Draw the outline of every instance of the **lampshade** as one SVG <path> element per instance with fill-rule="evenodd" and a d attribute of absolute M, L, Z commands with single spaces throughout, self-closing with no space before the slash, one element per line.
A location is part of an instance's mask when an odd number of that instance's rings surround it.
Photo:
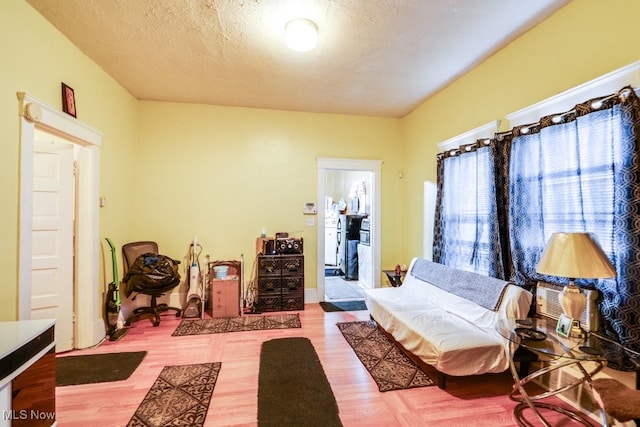
<path fill-rule="evenodd" d="M 303 52 L 312 50 L 316 47 L 318 40 L 318 33 L 316 24 L 314 22 L 307 19 L 300 18 L 289 21 L 286 25 L 285 30 L 285 40 L 288 47 L 293 50 Z"/>
<path fill-rule="evenodd" d="M 564 277 L 573 279 L 580 278 L 610 278 L 615 277 L 616 271 L 599 245 L 590 233 L 553 233 L 551 237 L 547 243 L 536 269 L 537 273 L 548 275 Z"/>

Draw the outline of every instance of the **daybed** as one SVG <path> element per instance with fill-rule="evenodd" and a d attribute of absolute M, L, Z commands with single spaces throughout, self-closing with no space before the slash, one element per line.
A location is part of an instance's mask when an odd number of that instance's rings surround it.
<path fill-rule="evenodd" d="M 494 328 L 498 320 L 504 318 L 526 318 L 532 301 L 532 294 L 518 286 L 501 280 L 455 269 L 415 257 L 411 262 L 402 286 L 393 288 L 378 288 L 365 290 L 365 302 L 371 316 L 383 330 L 414 356 L 438 371 L 438 385 L 444 389 L 446 382 L 446 375 L 463 376 L 503 372 L 509 368 L 506 342 Z"/>

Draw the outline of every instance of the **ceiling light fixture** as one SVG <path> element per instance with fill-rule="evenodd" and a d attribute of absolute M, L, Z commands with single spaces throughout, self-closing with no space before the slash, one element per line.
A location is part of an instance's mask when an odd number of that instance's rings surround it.
<path fill-rule="evenodd" d="M 318 40 L 318 30 L 316 24 L 310 20 L 301 18 L 289 21 L 286 25 L 285 30 L 285 38 L 287 46 L 294 51 L 304 52 L 312 50 L 316 47 Z"/>

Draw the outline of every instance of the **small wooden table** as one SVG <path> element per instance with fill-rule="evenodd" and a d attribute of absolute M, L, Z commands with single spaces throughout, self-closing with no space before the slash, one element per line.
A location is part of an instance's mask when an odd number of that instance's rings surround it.
<path fill-rule="evenodd" d="M 402 285 L 406 272 L 401 272 L 400 274 L 396 274 L 395 270 L 383 270 L 383 271 L 386 275 L 392 287 L 398 287 Z"/>

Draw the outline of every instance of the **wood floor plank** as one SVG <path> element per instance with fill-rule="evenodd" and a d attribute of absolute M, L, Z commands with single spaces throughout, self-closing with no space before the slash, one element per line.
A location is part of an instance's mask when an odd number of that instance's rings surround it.
<path fill-rule="evenodd" d="M 257 394 L 260 347 L 264 341 L 276 338 L 303 336 L 311 340 L 321 361 L 338 403 L 341 419 L 345 427 L 396 426 L 515 426 L 512 414 L 515 404 L 506 395 L 512 383 L 509 373 L 447 379 L 447 390 L 442 390 L 435 386 L 382 393 L 336 327 L 335 323 L 370 319 L 367 311 L 326 313 L 316 304 L 307 304 L 300 314 L 302 328 L 176 337 L 170 336 L 181 320 L 172 315 L 164 316 L 158 328 L 145 320 L 135 323 L 124 338 L 115 342 L 106 341 L 95 348 L 69 352 L 68 355 L 134 351 L 147 351 L 147 356 L 129 379 L 119 382 L 60 387 L 56 387 L 56 416 L 61 427 L 85 427 L 89 425 L 112 426 L 125 426 L 164 366 L 195 363 L 222 362 L 222 366 L 212 398 L 205 426 L 257 426 Z M 558 425 L 572 425 L 559 421 Z"/>

